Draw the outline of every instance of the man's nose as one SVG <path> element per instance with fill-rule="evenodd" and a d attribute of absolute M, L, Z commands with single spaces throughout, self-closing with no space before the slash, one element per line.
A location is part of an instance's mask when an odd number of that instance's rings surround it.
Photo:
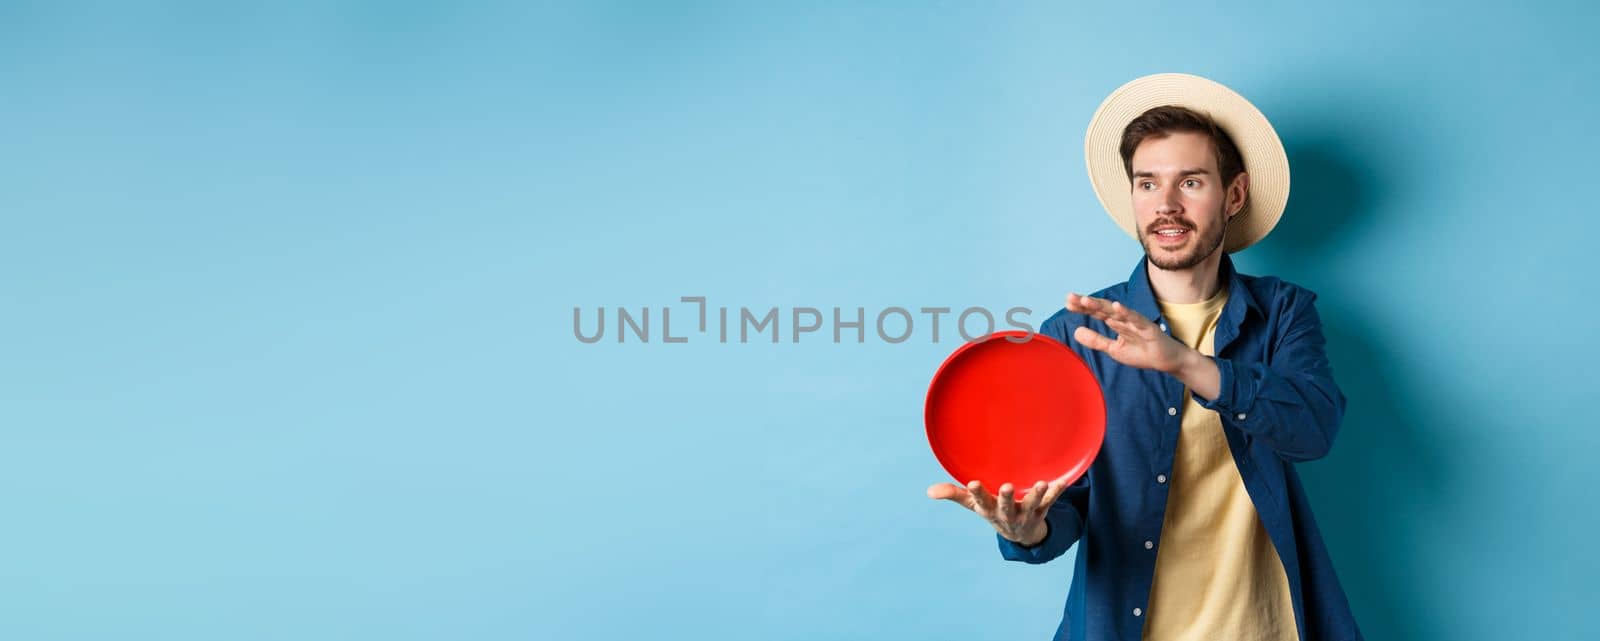
<path fill-rule="evenodd" d="M 1159 201 L 1156 210 L 1157 214 L 1169 214 L 1181 212 L 1181 207 L 1179 203 L 1179 195 L 1176 189 L 1165 189 L 1160 192 Z"/>

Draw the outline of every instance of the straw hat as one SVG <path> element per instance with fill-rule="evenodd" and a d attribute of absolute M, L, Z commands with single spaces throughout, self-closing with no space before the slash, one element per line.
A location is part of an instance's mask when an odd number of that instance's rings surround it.
<path fill-rule="evenodd" d="M 1287 202 L 1290 184 L 1288 160 L 1280 139 L 1264 115 L 1242 96 L 1215 81 L 1188 74 L 1168 73 L 1140 77 L 1114 90 L 1092 116 L 1085 138 L 1086 165 L 1094 192 L 1109 215 L 1127 234 L 1138 239 L 1136 221 L 1131 200 L 1132 188 L 1119 152 L 1123 131 L 1131 121 L 1149 109 L 1167 105 L 1181 106 L 1211 116 L 1236 144 L 1250 179 L 1245 207 L 1228 226 L 1224 251 L 1231 253 L 1249 247 L 1267 235 L 1279 221 Z"/>

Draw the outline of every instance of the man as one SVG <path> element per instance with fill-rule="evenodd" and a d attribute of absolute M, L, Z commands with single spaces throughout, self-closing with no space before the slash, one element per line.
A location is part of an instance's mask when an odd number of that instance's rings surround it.
<path fill-rule="evenodd" d="M 1044 322 L 1040 332 L 1069 346 L 1088 363 L 1102 387 L 1107 409 L 1106 441 L 1084 477 L 1037 482 L 1022 496 L 1008 482 L 994 495 L 979 483 L 933 485 L 927 495 L 962 504 L 994 525 L 1003 559 L 1037 564 L 1051 561 L 1081 541 L 1057 640 L 1347 641 L 1361 638 L 1292 464 L 1325 456 L 1332 445 L 1347 400 L 1334 382 L 1312 292 L 1280 279 L 1237 274 L 1228 255 L 1257 242 L 1276 224 L 1288 199 L 1288 167 L 1281 143 L 1264 116 L 1242 97 L 1215 82 L 1189 75 L 1161 74 L 1133 80 L 1109 96 L 1091 122 L 1086 145 L 1091 181 L 1110 216 L 1139 241 L 1145 253 L 1129 279 L 1088 296 L 1068 294 L 1067 306 Z"/>

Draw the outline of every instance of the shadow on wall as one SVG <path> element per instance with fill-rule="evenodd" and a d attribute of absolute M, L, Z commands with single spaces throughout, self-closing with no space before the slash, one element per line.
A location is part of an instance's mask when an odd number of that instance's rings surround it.
<path fill-rule="evenodd" d="M 1363 176 L 1361 158 L 1371 150 L 1357 152 L 1341 139 L 1307 140 L 1304 131 L 1285 137 L 1294 174 L 1288 210 L 1268 241 L 1254 247 L 1268 274 L 1316 273 L 1317 283 L 1307 285 L 1318 293 L 1317 310 L 1322 318 L 1335 377 L 1348 399 L 1347 411 L 1329 457 L 1297 466 L 1357 621 L 1366 639 L 1428 639 L 1448 635 L 1450 628 L 1431 611 L 1429 593 L 1437 590 L 1438 574 L 1420 566 L 1418 552 L 1426 543 L 1423 519 L 1433 506 L 1458 502 L 1448 495 L 1459 472 L 1448 441 L 1433 434 L 1450 420 L 1444 408 L 1428 408 L 1411 392 L 1428 384 L 1420 372 L 1406 364 L 1398 337 L 1385 336 L 1383 328 L 1394 320 L 1362 302 L 1362 292 L 1326 269 L 1337 264 L 1341 233 L 1369 223 L 1358 219 L 1379 207 L 1383 189 L 1380 172 Z"/>

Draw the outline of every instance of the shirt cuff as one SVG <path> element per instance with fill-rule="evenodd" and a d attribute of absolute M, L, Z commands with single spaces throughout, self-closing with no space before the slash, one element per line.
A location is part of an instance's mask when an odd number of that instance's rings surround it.
<path fill-rule="evenodd" d="M 1219 392 L 1217 398 L 1208 400 L 1198 395 L 1190 394 L 1196 403 L 1206 409 L 1216 411 L 1225 415 L 1242 414 L 1249 412 L 1249 399 L 1254 398 L 1254 391 L 1241 388 L 1251 386 L 1249 377 L 1241 378 L 1237 375 L 1235 363 L 1229 359 L 1219 358 L 1212 356 L 1212 360 L 1216 363 L 1219 371 Z"/>
<path fill-rule="evenodd" d="M 1023 546 L 996 533 L 999 549 L 1003 558 L 1007 560 L 1036 564 L 1045 563 L 1061 555 L 1071 543 L 1068 539 L 1069 535 L 1061 533 L 1047 514 L 1045 521 L 1047 530 L 1044 538 L 1034 546 Z"/>

